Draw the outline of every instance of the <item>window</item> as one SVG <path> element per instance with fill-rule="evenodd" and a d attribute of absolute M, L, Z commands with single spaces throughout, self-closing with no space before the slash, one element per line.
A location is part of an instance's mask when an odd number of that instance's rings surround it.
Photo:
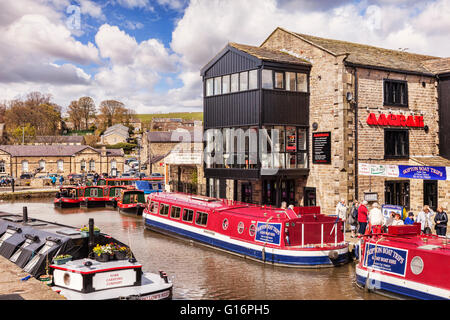
<path fill-rule="evenodd" d="M 206 96 L 212 96 L 214 94 L 213 87 L 213 79 L 211 78 L 206 80 L 206 91 L 205 89 Z"/>
<path fill-rule="evenodd" d="M 256 228 L 254 224 L 251 224 L 249 228 L 249 234 L 252 238 L 253 237 L 256 231 Z"/>
<path fill-rule="evenodd" d="M 239 74 L 235 73 L 237 74 L 232 74 L 231 77 L 230 92 L 237 92 L 239 89 Z"/>
<path fill-rule="evenodd" d="M 296 74 L 292 72 L 286 72 L 286 90 L 291 91 L 295 91 L 296 89 Z"/>
<path fill-rule="evenodd" d="M 6 172 L 5 163 L 4 161 L 0 161 L 0 173 L 4 173 Z"/>
<path fill-rule="evenodd" d="M 162 204 L 160 205 L 159 214 L 163 216 L 167 216 L 169 212 L 169 205 L 167 204 Z"/>
<path fill-rule="evenodd" d="M 240 75 L 240 91 L 244 91 L 248 89 L 248 73 L 246 72 L 241 72 Z"/>
<path fill-rule="evenodd" d="M 215 77 L 214 80 L 214 94 L 216 95 L 221 94 L 221 84 L 222 78 L 220 77 Z"/>
<path fill-rule="evenodd" d="M 84 160 L 83 159 L 80 163 L 80 169 L 82 172 L 86 170 L 86 161 Z"/>
<path fill-rule="evenodd" d="M 182 220 L 187 222 L 191 222 L 193 221 L 193 217 L 194 213 L 192 209 L 184 209 L 183 211 L 183 215 Z"/>
<path fill-rule="evenodd" d="M 273 81 L 272 70 L 263 69 L 262 72 L 262 88 L 267 89 L 273 89 Z"/>
<path fill-rule="evenodd" d="M 258 71 L 256 70 L 252 70 L 250 71 L 249 72 L 249 85 L 248 89 L 250 90 L 257 89 L 258 87 Z"/>
<path fill-rule="evenodd" d="M 89 163 L 89 171 L 93 171 L 91 172 L 95 171 L 95 162 L 94 160 L 90 160 Z"/>
<path fill-rule="evenodd" d="M 228 228 L 229 224 L 228 219 L 225 218 L 222 223 L 222 227 L 224 231 L 225 230 Z"/>
<path fill-rule="evenodd" d="M 278 89 L 284 89 L 284 73 L 282 72 L 275 72 L 275 88 Z"/>
<path fill-rule="evenodd" d="M 308 74 L 301 73 L 297 73 L 296 82 L 296 90 L 300 92 L 308 92 L 307 75 Z"/>
<path fill-rule="evenodd" d="M 385 129 L 385 158 L 400 157 L 409 157 L 409 130 L 401 130 Z"/>
<path fill-rule="evenodd" d="M 392 80 L 384 80 L 384 105 L 404 106 L 408 106 L 407 83 L 406 81 Z"/>
<path fill-rule="evenodd" d="M 195 223 L 198 225 L 206 226 L 207 225 L 207 221 L 208 215 L 207 213 L 197 211 L 197 214 Z"/>
<path fill-rule="evenodd" d="M 225 94 L 230 92 L 230 75 L 227 75 L 222 77 L 222 93 Z"/>
<path fill-rule="evenodd" d="M 22 172 L 28 172 L 28 161 L 25 160 L 21 162 L 22 170 Z"/>
<path fill-rule="evenodd" d="M 179 207 L 172 206 L 171 211 L 170 217 L 174 219 L 179 219 L 180 217 L 181 208 Z"/>
<path fill-rule="evenodd" d="M 40 160 L 39 163 L 39 168 L 41 168 L 41 171 L 45 171 L 45 166 L 46 162 L 44 160 Z"/>
<path fill-rule="evenodd" d="M 408 210 L 410 207 L 410 188 L 409 181 L 385 181 L 385 204 L 398 205 L 405 207 Z"/>
<path fill-rule="evenodd" d="M 158 211 L 158 202 L 152 201 L 150 205 L 149 211 L 154 214 L 156 214 Z"/>
<path fill-rule="evenodd" d="M 115 160 L 111 160 L 110 167 L 111 165 L 111 169 L 117 169 L 117 161 Z"/>
<path fill-rule="evenodd" d="M 60 171 L 64 171 L 64 161 L 62 160 L 58 160 L 57 163 L 57 170 Z"/>
<path fill-rule="evenodd" d="M 244 224 L 241 220 L 241 223 L 240 221 L 237 227 L 237 230 L 239 234 L 242 234 L 244 230 Z"/>

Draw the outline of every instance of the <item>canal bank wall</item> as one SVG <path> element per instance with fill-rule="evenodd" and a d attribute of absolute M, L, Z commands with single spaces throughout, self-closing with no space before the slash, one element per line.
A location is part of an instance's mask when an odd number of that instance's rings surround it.
<path fill-rule="evenodd" d="M 66 300 L 64 297 L 55 292 L 48 286 L 46 284 L 31 276 L 27 279 L 29 274 L 25 272 L 19 267 L 4 257 L 0 255 L 0 300 Z"/>
<path fill-rule="evenodd" d="M 32 199 L 35 198 L 53 198 L 58 190 L 58 188 L 49 188 L 45 189 L 16 189 L 13 193 L 11 190 L 5 191 L 7 190 L 0 190 L 0 200 L 5 200 L 3 201 L 12 200 Z"/>

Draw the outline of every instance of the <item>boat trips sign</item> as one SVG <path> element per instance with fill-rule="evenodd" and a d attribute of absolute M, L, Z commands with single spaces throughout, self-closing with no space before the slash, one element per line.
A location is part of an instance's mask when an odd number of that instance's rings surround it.
<path fill-rule="evenodd" d="M 255 241 L 261 242 L 269 244 L 280 245 L 281 236 L 281 223 L 272 223 L 258 222 L 257 224 L 257 228 L 255 237 Z"/>
<path fill-rule="evenodd" d="M 367 243 L 366 246 L 364 258 L 364 267 L 370 267 L 377 270 L 401 276 L 405 276 L 406 269 L 407 255 L 408 251 L 406 250 L 379 245 L 372 243 Z"/>

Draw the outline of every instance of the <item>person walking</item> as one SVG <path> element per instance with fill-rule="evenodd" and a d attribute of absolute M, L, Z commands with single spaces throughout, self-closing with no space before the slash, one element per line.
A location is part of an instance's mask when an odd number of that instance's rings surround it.
<path fill-rule="evenodd" d="M 351 206 L 348 222 L 348 224 L 350 224 L 351 233 L 351 237 L 354 238 L 356 237 L 356 231 L 358 224 L 358 209 L 359 205 L 357 200 L 356 199 L 353 201 L 352 208 Z"/>
<path fill-rule="evenodd" d="M 358 218 L 359 228 L 358 233 L 359 235 L 363 235 L 365 232 L 367 226 L 368 216 L 367 202 L 365 199 L 361 204 L 358 209 Z"/>
<path fill-rule="evenodd" d="M 434 219 L 435 223 L 435 226 L 436 234 L 442 236 L 446 236 L 447 230 L 448 217 L 447 214 L 442 206 L 437 207 L 437 212 Z"/>
<path fill-rule="evenodd" d="M 346 229 L 347 207 L 345 203 L 345 199 L 343 197 L 338 204 L 337 204 L 335 212 L 337 217 L 343 221 L 343 231 L 345 234 Z"/>
<path fill-rule="evenodd" d="M 432 222 L 431 217 L 435 215 L 434 211 L 427 205 L 424 205 L 422 211 L 419 212 L 417 218 L 416 217 L 416 222 L 421 223 L 421 229 L 424 234 L 432 234 L 431 229 Z"/>
<path fill-rule="evenodd" d="M 374 233 L 381 233 L 382 231 L 383 219 L 383 215 L 379 207 L 378 202 L 377 204 L 376 202 L 372 204 L 372 208 L 369 213 L 369 221 L 371 228 L 371 232 Z"/>

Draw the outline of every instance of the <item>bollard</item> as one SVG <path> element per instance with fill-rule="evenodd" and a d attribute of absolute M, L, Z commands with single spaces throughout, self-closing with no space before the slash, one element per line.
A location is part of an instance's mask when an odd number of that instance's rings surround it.
<path fill-rule="evenodd" d="M 95 245 L 94 240 L 94 220 L 93 218 L 89 218 L 89 242 L 88 240 L 89 252 L 91 252 L 92 251 Z"/>
<path fill-rule="evenodd" d="M 28 222 L 28 217 L 27 208 L 25 205 L 23 208 L 23 221 L 24 223 Z"/>

